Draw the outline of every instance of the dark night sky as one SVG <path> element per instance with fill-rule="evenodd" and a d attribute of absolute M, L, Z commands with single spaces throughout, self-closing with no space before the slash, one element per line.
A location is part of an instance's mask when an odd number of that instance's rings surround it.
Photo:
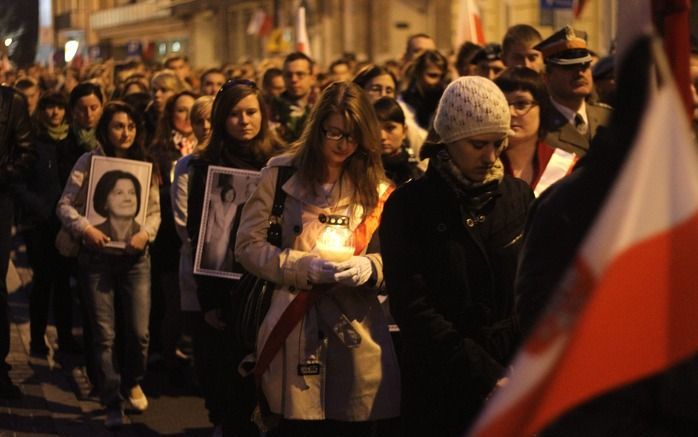
<path fill-rule="evenodd" d="M 25 66 L 34 62 L 38 40 L 38 0 L 0 0 L 0 17 L 6 18 L 0 21 L 0 34 L 4 34 L 8 30 L 13 30 L 23 23 L 24 27 L 24 32 L 19 41 L 19 45 L 11 58 L 15 62 L 21 66 Z M 12 12 L 12 16 L 8 15 Z"/>

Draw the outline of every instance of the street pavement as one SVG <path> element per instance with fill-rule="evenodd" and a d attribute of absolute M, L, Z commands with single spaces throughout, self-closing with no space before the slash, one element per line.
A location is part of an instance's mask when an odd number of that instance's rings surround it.
<path fill-rule="evenodd" d="M 31 270 L 11 267 L 7 278 L 10 290 L 11 332 L 11 350 L 7 361 L 13 366 L 9 376 L 21 389 L 24 395 L 22 399 L 14 401 L 0 399 L 0 437 L 13 436 L 117 436 L 209 436 L 212 432 L 203 401 L 196 393 L 195 387 L 191 383 L 173 384 L 163 370 L 150 369 L 142 386 L 150 402 L 148 410 L 141 414 L 133 414 L 127 411 L 127 425 L 117 432 L 109 432 L 103 426 L 104 412 L 96 396 L 90 394 L 91 387 L 85 375 L 82 355 L 62 354 L 57 349 L 55 328 L 50 326 L 47 333 L 48 343 L 51 347 L 51 353 L 46 357 L 29 355 L 29 332 L 28 291 L 31 281 Z M 23 265 L 21 247 L 14 258 L 18 265 Z"/>

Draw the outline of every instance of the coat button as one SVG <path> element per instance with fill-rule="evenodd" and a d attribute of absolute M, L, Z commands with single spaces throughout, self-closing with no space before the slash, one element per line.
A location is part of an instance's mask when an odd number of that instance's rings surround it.
<path fill-rule="evenodd" d="M 437 231 L 440 232 L 445 232 L 447 230 L 447 226 L 443 223 L 439 223 L 436 228 Z"/>
<path fill-rule="evenodd" d="M 301 233 L 301 229 L 302 229 L 300 225 L 295 225 L 293 228 L 293 232 L 297 235 Z"/>

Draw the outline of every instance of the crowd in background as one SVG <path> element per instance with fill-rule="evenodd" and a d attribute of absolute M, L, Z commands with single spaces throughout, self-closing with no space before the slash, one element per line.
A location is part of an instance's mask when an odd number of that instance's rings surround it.
<path fill-rule="evenodd" d="M 250 417 L 263 399 L 260 424 L 273 429 L 266 435 L 456 435 L 467 427 L 493 388 L 506 382 L 506 366 L 543 303 L 524 299 L 526 312 L 519 315 L 513 298 L 517 261 L 528 206 L 540 193 L 573 170 L 611 114 L 615 97 L 613 55 L 600 59 L 586 46 L 586 34 L 567 26 L 545 40 L 532 25 L 515 25 L 499 42 L 482 46 L 468 42 L 450 53 L 441 52 L 427 34 L 411 35 L 401 58 L 377 64 L 346 54 L 324 67 L 302 53 L 194 71 L 184 56 L 172 56 L 153 66 L 137 59 L 113 60 L 57 70 L 38 65 L 2 72 L 0 80 L 25 96 L 37 158 L 25 181 L 13 187 L 17 236 L 24 241 L 34 275 L 30 297 L 31 353 L 45 355 L 50 351 L 45 336 L 49 312 L 54 313 L 59 353 L 84 353 L 87 374 L 107 412 L 105 424 L 111 429 L 123 425 L 124 405 L 143 412 L 149 403 L 140 385 L 149 364 L 160 361 L 174 382 L 189 375 L 181 369 L 191 366 L 217 435 L 259 435 Z M 211 165 L 263 172 L 259 185 L 243 209 L 234 253 L 247 271 L 278 284 L 258 340 L 257 355 L 298 290 L 324 290 L 308 304 L 303 322 L 292 327 L 264 376 L 245 376 L 236 370 L 250 351 L 235 341 L 230 311 L 236 281 L 191 272 L 203 213 L 207 171 Z M 92 156 L 106 156 L 153 163 L 152 186 L 139 188 L 125 176 L 115 176 L 109 194 L 123 181 L 137 199 L 149 190 L 147 216 L 141 225 L 120 224 L 116 212 L 110 229 L 94 227 L 85 218 L 86 188 Z M 322 228 L 317 216 L 346 215 L 352 228 L 370 229 L 350 260 L 331 264 L 311 253 Z M 266 241 L 276 182 L 287 166 L 296 171 L 284 185 L 283 241 L 276 245 Z M 83 338 L 74 338 L 73 301 L 79 301 Z M 226 251 L 230 230 L 223 229 L 210 239 L 220 238 Z M 3 383 L 3 396 L 19 395 L 8 380 Z M 126 250 L 110 249 L 111 240 L 124 241 Z M 304 387 L 316 371 L 323 379 Z M 99 206 L 107 211 L 111 194 Z"/>

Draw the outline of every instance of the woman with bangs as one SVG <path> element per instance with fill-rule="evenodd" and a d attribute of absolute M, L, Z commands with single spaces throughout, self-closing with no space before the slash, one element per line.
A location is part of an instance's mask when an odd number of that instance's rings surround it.
<path fill-rule="evenodd" d="M 571 172 L 579 158 L 574 154 L 548 145 L 543 141 L 547 130 L 544 122 L 549 119 L 550 99 L 541 75 L 526 67 L 518 66 L 507 69 L 494 81 L 503 92 L 509 104 L 511 115 L 511 129 L 508 148 L 502 153 L 501 158 L 506 173 L 527 182 L 537 196 L 545 189 Z"/>
<path fill-rule="evenodd" d="M 268 111 L 261 93 L 254 82 L 246 80 L 232 80 L 223 85 L 216 95 L 213 105 L 210 120 L 212 127 L 207 147 L 192 158 L 189 164 L 189 187 L 187 212 L 187 233 L 191 241 L 192 253 L 196 250 L 204 205 L 206 182 L 209 166 L 222 166 L 239 169 L 259 171 L 271 157 L 282 150 L 282 145 L 274 136 L 269 127 Z M 207 367 L 204 380 L 200 381 L 210 420 L 225 435 L 258 436 L 258 431 L 249 419 L 255 404 L 254 387 L 250 378 L 243 379 L 235 370 L 245 354 L 244 349 L 234 341 L 231 321 L 225 310 L 231 307 L 230 292 L 237 282 L 229 279 L 200 275 L 195 275 L 199 303 L 205 323 L 197 337 L 201 340 L 199 347 Z"/>
<path fill-rule="evenodd" d="M 265 427 L 278 423 L 275 436 L 348 436 L 391 435 L 399 409 L 399 371 L 396 356 L 378 295 L 383 283 L 382 264 L 376 232 L 384 202 L 392 190 L 381 165 L 380 129 L 373 109 L 363 90 L 354 83 L 336 82 L 326 88 L 315 106 L 302 136 L 289 153 L 272 159 L 263 170 L 259 185 L 244 207 L 235 250 L 236 259 L 252 274 L 277 284 L 270 307 L 259 329 L 255 378 L 261 390 L 262 422 Z M 321 250 L 319 242 L 324 231 L 333 222 L 342 221 L 354 237 L 354 249 L 345 259 L 333 261 Z M 291 167 L 292 175 L 281 187 L 286 195 L 280 224 L 282 239 L 280 248 L 266 240 L 277 179 L 285 167 Z"/>

